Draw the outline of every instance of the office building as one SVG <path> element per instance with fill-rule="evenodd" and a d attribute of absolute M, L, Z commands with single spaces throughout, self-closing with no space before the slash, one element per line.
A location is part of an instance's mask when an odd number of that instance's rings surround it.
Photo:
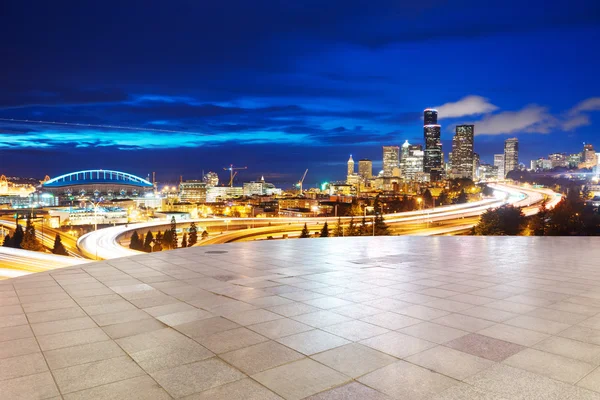
<path fill-rule="evenodd" d="M 266 183 L 264 177 L 260 177 L 262 178 L 258 181 L 245 182 L 243 185 L 243 196 L 251 196 L 256 195 L 260 196 L 267 195 L 280 195 L 282 192 L 282 190 L 277 188 L 271 183 Z"/>
<path fill-rule="evenodd" d="M 402 176 L 405 180 L 409 181 L 422 180 L 423 171 L 424 153 L 422 150 L 412 150 L 403 162 Z"/>
<path fill-rule="evenodd" d="M 480 157 L 478 153 L 473 153 L 473 178 L 471 179 L 475 180 L 480 178 L 479 170 L 480 166 Z"/>
<path fill-rule="evenodd" d="M 582 153 L 581 162 L 578 167 L 583 168 L 591 169 L 597 167 L 598 161 L 593 145 L 589 144 L 584 144 L 584 148 Z"/>
<path fill-rule="evenodd" d="M 543 158 L 540 158 L 535 160 L 531 160 L 530 165 L 530 169 L 534 171 L 543 171 L 552 169 L 552 160 L 547 159 Z"/>
<path fill-rule="evenodd" d="M 394 169 L 398 170 L 400 165 L 399 154 L 399 146 L 383 146 L 383 176 L 387 176 L 389 177 L 394 176 Z"/>
<path fill-rule="evenodd" d="M 364 179 L 371 179 L 373 175 L 372 170 L 372 161 L 368 159 L 361 159 L 360 161 L 359 159 L 358 171 L 359 175 Z"/>
<path fill-rule="evenodd" d="M 466 178 L 473 179 L 474 175 L 474 155 L 473 151 L 474 139 L 474 125 L 457 125 L 455 131 L 453 142 L 452 155 L 450 160 L 451 164 L 451 176 L 454 178 Z"/>
<path fill-rule="evenodd" d="M 204 181 L 196 180 L 190 180 L 179 183 L 179 197 L 180 201 L 184 202 L 197 203 L 202 203 L 206 201 L 207 193 L 207 185 Z"/>
<path fill-rule="evenodd" d="M 505 140 L 504 155 L 504 171 L 505 177 L 511 171 L 519 169 L 519 163 L 518 159 L 519 147 L 517 138 L 510 138 Z"/>
<path fill-rule="evenodd" d="M 498 179 L 498 166 L 487 164 L 481 164 L 479 170 L 479 177 L 480 179 L 485 181 L 490 180 L 494 180 Z"/>
<path fill-rule="evenodd" d="M 505 174 L 504 170 L 505 166 L 504 158 L 504 154 L 495 154 L 494 157 L 494 166 L 497 167 L 497 174 L 498 172 L 497 178 L 499 179 L 503 179 L 505 178 Z"/>
<path fill-rule="evenodd" d="M 354 175 L 355 165 L 354 161 L 351 154 L 347 162 L 347 176 Z"/>
<path fill-rule="evenodd" d="M 434 182 L 441 180 L 443 169 L 443 158 L 442 154 L 441 131 L 440 125 L 432 124 L 424 125 L 424 139 L 425 143 L 423 172 L 430 174 L 430 180 Z M 435 115 L 437 119 L 437 111 Z"/>
<path fill-rule="evenodd" d="M 424 110 L 424 125 L 437 125 L 438 123 L 438 111 L 435 109 L 428 108 Z"/>
<path fill-rule="evenodd" d="M 551 166 L 552 168 L 563 167 L 568 167 L 569 163 L 568 162 L 567 155 L 564 153 L 554 153 L 549 155 L 549 157 L 548 157 L 551 162 Z"/>
<path fill-rule="evenodd" d="M 569 168 L 578 168 L 578 167 L 582 160 L 582 153 L 574 153 L 576 154 L 572 154 L 567 157 L 567 160 Z"/>

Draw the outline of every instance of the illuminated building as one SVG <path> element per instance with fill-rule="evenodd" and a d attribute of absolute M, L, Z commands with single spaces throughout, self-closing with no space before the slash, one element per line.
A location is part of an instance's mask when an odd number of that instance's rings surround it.
<path fill-rule="evenodd" d="M 194 180 L 188 180 L 180 183 L 179 188 L 179 197 L 180 201 L 185 202 L 198 203 L 202 203 L 206 201 L 207 193 L 207 185 L 204 181 Z"/>
<path fill-rule="evenodd" d="M 481 164 L 479 170 L 479 178 L 482 180 L 494 180 L 498 179 L 498 166 L 487 164 Z"/>
<path fill-rule="evenodd" d="M 551 163 L 552 168 L 561 167 L 568 167 L 568 161 L 567 157 L 565 153 L 554 153 L 549 155 L 548 159 L 552 162 Z"/>
<path fill-rule="evenodd" d="M 393 176 L 395 168 L 399 168 L 400 164 L 399 153 L 399 146 L 383 146 L 383 176 Z"/>
<path fill-rule="evenodd" d="M 438 124 L 438 111 L 435 109 L 428 108 L 424 110 L 424 125 L 434 125 Z"/>
<path fill-rule="evenodd" d="M 567 159 L 569 168 L 577 168 L 581 162 L 582 160 L 582 153 L 576 153 L 568 156 Z"/>
<path fill-rule="evenodd" d="M 359 159 L 358 171 L 359 175 L 364 179 L 371 179 L 373 175 L 372 170 L 372 161 L 368 159 L 361 159 L 360 161 Z"/>
<path fill-rule="evenodd" d="M 354 161 L 351 154 L 347 163 L 347 176 L 354 175 L 355 165 Z"/>
<path fill-rule="evenodd" d="M 219 179 L 217 173 L 210 171 L 204 175 L 203 178 L 203 182 L 208 186 L 218 186 L 219 182 Z"/>
<path fill-rule="evenodd" d="M 109 199 L 116 198 L 141 197 L 154 191 L 154 185 L 147 180 L 128 173 L 118 171 L 106 170 L 84 170 L 62 175 L 44 182 L 39 187 L 40 192 L 53 194 L 60 198 L 60 204 L 66 204 L 75 199 L 105 198 Z"/>
<path fill-rule="evenodd" d="M 598 159 L 592 144 L 584 144 L 584 147 L 581 158 L 582 162 L 578 166 L 580 169 L 583 168 L 591 169 L 596 167 L 598 163 Z"/>
<path fill-rule="evenodd" d="M 541 171 L 548 170 L 552 169 L 552 160 L 547 159 L 543 158 L 540 158 L 536 160 L 531 160 L 530 165 L 530 169 L 534 171 Z"/>
<path fill-rule="evenodd" d="M 505 178 L 505 174 L 504 170 L 505 166 L 504 159 L 504 154 L 495 154 L 494 157 L 494 164 L 497 168 L 498 175 L 497 178 L 499 179 L 503 179 Z"/>
<path fill-rule="evenodd" d="M 439 181 L 441 178 L 443 170 L 443 158 L 442 154 L 441 131 L 440 125 L 434 124 L 429 124 L 424 126 L 424 137 L 425 143 L 424 158 L 423 171 L 430 174 L 430 180 L 433 182 Z M 436 113 L 436 119 L 437 117 L 437 111 Z"/>
<path fill-rule="evenodd" d="M 505 140 L 504 153 L 504 172 L 505 176 L 510 172 L 514 170 L 518 170 L 519 166 L 518 156 L 519 152 L 518 138 L 510 138 Z"/>
<path fill-rule="evenodd" d="M 233 198 L 240 197 L 244 195 L 243 187 L 231 187 L 217 186 L 215 187 L 209 187 L 207 190 L 207 196 L 206 201 L 211 203 Z"/>
<path fill-rule="evenodd" d="M 255 181 L 247 182 L 243 184 L 243 196 L 251 196 L 256 195 L 260 196 L 267 195 L 278 195 L 282 193 L 282 190 L 277 188 L 271 183 L 266 183 L 263 176 L 260 181 Z"/>
<path fill-rule="evenodd" d="M 480 157 L 478 153 L 473 153 L 473 179 L 479 179 L 480 177 L 479 171 L 480 163 Z"/>
<path fill-rule="evenodd" d="M 473 151 L 474 139 L 474 125 L 456 125 L 455 134 L 452 142 L 451 171 L 451 176 L 454 178 L 466 178 L 473 179 L 474 175 L 474 155 Z"/>
<path fill-rule="evenodd" d="M 422 150 L 411 150 L 405 160 L 403 166 L 403 178 L 409 181 L 422 180 L 423 171 L 424 153 Z"/>
<path fill-rule="evenodd" d="M 120 207 L 108 207 L 100 205 L 96 208 L 92 206 L 88 207 L 70 207 L 52 208 L 47 211 L 51 217 L 58 217 L 60 225 L 92 225 L 96 224 L 101 225 L 110 225 L 126 223 L 128 222 L 127 210 Z"/>

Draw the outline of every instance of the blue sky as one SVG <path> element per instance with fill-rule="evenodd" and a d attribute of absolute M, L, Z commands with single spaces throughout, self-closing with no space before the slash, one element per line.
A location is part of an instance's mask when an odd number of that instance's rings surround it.
<path fill-rule="evenodd" d="M 450 151 L 453 126 L 460 123 L 475 123 L 475 148 L 485 162 L 501 151 L 505 138 L 519 137 L 522 163 L 555 151 L 578 152 L 585 141 L 600 148 L 600 80 L 596 77 L 600 66 L 600 4 L 596 1 L 507 1 L 492 5 L 479 1 L 430 1 L 420 5 L 394 1 L 327 1 L 238 1 L 202 2 L 182 0 L 169 3 L 161 1 L 46 2 L 8 0 L 0 16 L 0 35 L 4 55 L 0 67 L 0 173 L 11 175 L 53 176 L 83 168 L 118 169 L 144 176 L 156 170 L 160 179 L 199 178 L 203 169 L 219 171 L 230 163 L 249 166 L 240 178 L 253 179 L 262 175 L 276 182 L 295 182 L 308 167 L 310 183 L 343 178 L 347 157 L 370 158 L 380 166 L 382 144 L 422 143 L 422 110 L 427 107 L 439 107 L 445 153 Z"/>

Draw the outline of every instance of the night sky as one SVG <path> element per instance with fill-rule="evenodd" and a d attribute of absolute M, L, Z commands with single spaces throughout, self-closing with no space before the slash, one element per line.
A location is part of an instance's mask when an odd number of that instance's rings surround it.
<path fill-rule="evenodd" d="M 586 141 L 600 148 L 600 2 L 596 0 L 462 1 L 326 1 L 196 0 L 46 1 L 5 0 L 0 7 L 0 119 L 39 120 L 45 124 L 0 120 L 0 175 L 53 176 L 81 169 L 96 168 L 121 170 L 145 177 L 156 170 L 158 180 L 198 179 L 203 171 L 215 170 L 225 180 L 223 167 L 231 163 L 249 168 L 240 175 L 243 181 L 264 177 L 279 184 L 298 180 L 308 167 L 307 183 L 344 178 L 347 156 L 373 159 L 377 172 L 381 167 L 381 145 L 423 142 L 422 112 L 425 107 L 438 107 L 445 153 L 450 152 L 454 125 L 475 122 L 475 149 L 484 161 L 491 162 L 494 153 L 502 153 L 504 139 L 515 136 L 520 139 L 521 163 L 554 152 L 579 152 Z M 51 124 L 47 122 L 87 124 L 91 126 Z"/>

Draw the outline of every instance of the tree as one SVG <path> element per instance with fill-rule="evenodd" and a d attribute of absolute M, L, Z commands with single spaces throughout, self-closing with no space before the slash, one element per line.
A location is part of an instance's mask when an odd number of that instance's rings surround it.
<path fill-rule="evenodd" d="M 28 215 L 24 236 L 23 234 L 23 239 L 21 243 L 21 248 L 32 251 L 43 251 L 43 247 L 37 238 L 35 232 L 35 228 L 32 221 Z"/>
<path fill-rule="evenodd" d="M 536 236 L 545 236 L 547 232 L 547 221 L 549 216 L 549 212 L 546 206 L 546 200 L 544 200 L 540 206 L 537 214 L 533 215 L 529 224 L 529 228 L 531 235 Z"/>
<path fill-rule="evenodd" d="M 328 226 L 327 222 L 325 222 L 322 229 L 320 233 L 320 237 L 329 237 L 329 233 Z"/>
<path fill-rule="evenodd" d="M 178 237 L 176 229 L 176 220 L 174 215 L 171 220 L 171 226 L 170 230 L 171 234 L 171 248 L 176 249 L 178 246 Z"/>
<path fill-rule="evenodd" d="M 375 218 L 374 224 L 375 224 L 374 230 L 376 236 L 385 236 L 390 235 L 389 227 L 388 226 L 385 222 L 382 214 L 378 214 Z"/>
<path fill-rule="evenodd" d="M 194 222 L 193 221 L 190 225 L 189 232 L 188 247 L 191 247 L 196 244 L 198 239 L 197 232 L 197 228 Z"/>
<path fill-rule="evenodd" d="M 3 247 L 13 247 L 12 244 L 12 240 L 9 234 L 6 234 L 5 238 L 4 236 Z"/>
<path fill-rule="evenodd" d="M 487 211 L 483 213 L 479 222 L 474 229 L 474 233 L 477 235 L 518 235 L 522 230 L 524 226 L 525 220 L 524 214 L 520 208 L 509 205 L 505 205 L 498 208 Z"/>
<path fill-rule="evenodd" d="M 368 228 L 366 218 L 367 217 L 363 216 L 360 226 L 359 226 L 357 235 L 360 236 L 368 236 L 370 235 L 369 230 L 369 226 Z"/>
<path fill-rule="evenodd" d="M 129 248 L 135 250 L 141 250 L 143 245 L 137 231 L 134 231 L 131 237 L 130 242 Z"/>
<path fill-rule="evenodd" d="M 423 202 L 424 208 L 429 208 L 433 206 L 433 197 L 429 189 L 428 189 L 423 192 Z"/>
<path fill-rule="evenodd" d="M 158 231 L 154 240 L 154 245 L 152 248 L 152 252 L 162 251 L 163 249 L 162 247 L 163 235 L 161 231 Z"/>
<path fill-rule="evenodd" d="M 363 213 L 362 209 L 360 205 L 357 201 L 353 201 L 352 205 L 350 209 L 350 215 L 353 216 L 359 216 L 363 214 Z"/>
<path fill-rule="evenodd" d="M 184 248 L 188 247 L 187 244 L 187 233 L 184 232 L 182 239 L 181 247 Z"/>
<path fill-rule="evenodd" d="M 341 218 L 338 218 L 338 220 L 334 229 L 333 235 L 336 237 L 342 237 L 343 235 L 343 227 L 341 223 Z"/>
<path fill-rule="evenodd" d="M 307 224 L 305 223 L 303 228 L 301 232 L 300 238 L 308 238 L 310 237 L 310 233 L 307 227 Z"/>
<path fill-rule="evenodd" d="M 22 240 L 23 242 L 24 234 L 23 228 L 18 222 L 17 225 L 13 234 L 11 241 L 11 247 L 16 248 L 21 248 Z"/>
<path fill-rule="evenodd" d="M 379 193 L 375 198 L 373 203 L 373 207 L 374 213 L 383 213 L 383 209 L 382 204 L 380 200 Z"/>
<path fill-rule="evenodd" d="M 154 239 L 154 237 L 151 231 L 148 231 L 145 237 L 145 239 L 143 245 L 143 251 L 147 252 L 151 252 L 152 250 L 152 243 Z"/>
<path fill-rule="evenodd" d="M 68 256 L 68 253 L 66 249 L 62 243 L 60 235 L 57 233 L 55 237 L 54 245 L 52 251 L 53 254 L 59 255 Z"/>
<path fill-rule="evenodd" d="M 208 230 L 204 230 L 201 235 L 202 240 L 206 239 L 207 237 L 208 239 L 209 233 L 206 231 Z"/>
<path fill-rule="evenodd" d="M 467 203 L 468 199 L 464 190 L 463 188 L 455 200 L 455 204 L 463 204 Z"/>
<path fill-rule="evenodd" d="M 164 232 L 161 243 L 162 247 L 164 250 L 168 250 L 173 249 L 173 244 L 172 233 L 171 229 L 168 229 Z"/>
<path fill-rule="evenodd" d="M 358 233 L 357 230 L 356 226 L 354 222 L 354 218 L 352 217 L 349 224 L 347 232 L 347 236 L 357 236 Z"/>

